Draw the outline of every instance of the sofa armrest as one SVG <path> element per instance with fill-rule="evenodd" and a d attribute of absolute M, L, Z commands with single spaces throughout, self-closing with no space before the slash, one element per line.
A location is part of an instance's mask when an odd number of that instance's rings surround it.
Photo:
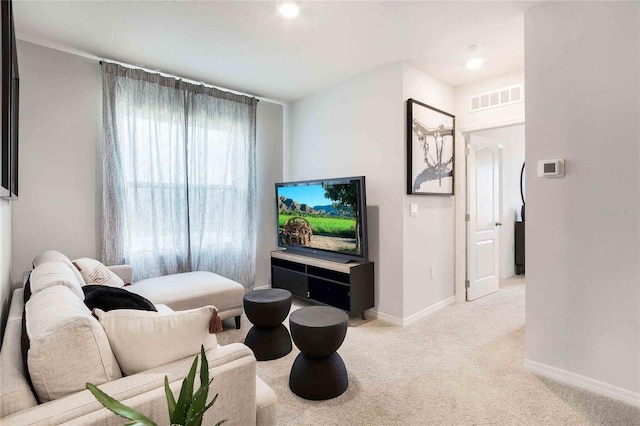
<path fill-rule="evenodd" d="M 111 271 L 124 281 L 125 285 L 133 284 L 133 269 L 131 265 L 113 265 L 108 267 Z"/>
<path fill-rule="evenodd" d="M 210 391 L 210 399 L 218 392 L 219 397 L 212 409 L 207 412 L 203 424 L 215 424 L 218 420 L 229 419 L 224 425 L 243 425 L 256 424 L 256 361 L 250 349 L 239 343 L 216 347 L 207 352 L 210 377 L 214 378 Z M 169 424 L 168 413 L 164 387 L 164 376 L 168 377 L 170 387 L 177 399 L 182 382 L 188 371 L 195 355 L 133 375 L 98 386 L 104 391 L 118 400 L 150 417 L 158 424 Z M 0 419 L 2 425 L 24 425 L 29 424 L 56 425 L 68 422 L 75 425 L 122 425 L 123 419 L 113 414 L 98 403 L 88 389 L 44 404 L 18 412 Z"/>

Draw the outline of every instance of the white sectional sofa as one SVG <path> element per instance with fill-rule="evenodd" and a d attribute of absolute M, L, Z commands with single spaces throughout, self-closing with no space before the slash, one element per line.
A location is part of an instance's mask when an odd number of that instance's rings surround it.
<path fill-rule="evenodd" d="M 120 425 L 126 422 L 103 407 L 84 387 L 85 381 L 91 381 L 113 397 L 148 416 L 159 424 L 168 424 L 168 413 L 163 385 L 166 374 L 174 394 L 178 394 L 181 384 L 195 356 L 190 356 L 128 376 L 123 376 L 100 323 L 73 291 L 62 285 L 53 285 L 34 294 L 28 302 L 25 316 L 29 337 L 32 338 L 28 361 L 32 381 L 40 399 L 50 401 L 38 404 L 25 372 L 21 348 L 23 314 L 25 310 L 23 289 L 14 290 L 0 355 L 0 425 L 59 425 Z M 205 416 L 203 424 L 213 424 L 222 419 L 229 419 L 224 425 L 276 425 L 276 397 L 272 390 L 256 376 L 256 361 L 251 350 L 241 343 L 223 346 L 217 345 L 206 352 L 212 382 L 210 395 L 220 394 L 217 401 Z M 192 307 L 183 295 L 188 289 L 184 288 L 173 306 Z M 194 304 L 201 306 L 209 303 L 210 298 L 196 291 Z M 131 269 L 119 267 L 113 270 L 124 279 Z M 236 307 L 226 308 L 227 317 L 237 315 Z M 204 277 L 194 276 L 193 282 L 200 282 Z M 138 290 L 149 291 L 145 285 Z M 135 288 L 137 283 L 127 288 Z"/>

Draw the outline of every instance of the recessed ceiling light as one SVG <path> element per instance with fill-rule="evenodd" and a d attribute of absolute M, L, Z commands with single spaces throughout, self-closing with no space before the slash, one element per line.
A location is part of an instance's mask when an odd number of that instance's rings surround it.
<path fill-rule="evenodd" d="M 483 64 L 485 59 L 481 58 L 472 58 L 466 62 L 466 68 L 474 70 L 480 68 Z"/>
<path fill-rule="evenodd" d="M 292 19 L 298 16 L 299 12 L 299 6 L 294 2 L 283 2 L 278 7 L 278 11 L 283 18 Z"/>

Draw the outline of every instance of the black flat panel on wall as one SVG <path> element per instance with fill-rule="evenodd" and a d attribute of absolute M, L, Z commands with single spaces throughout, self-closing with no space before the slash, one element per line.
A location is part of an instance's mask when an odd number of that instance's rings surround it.
<path fill-rule="evenodd" d="M 0 123 L 1 154 L 0 161 L 0 196 L 14 198 L 18 197 L 18 117 L 19 107 L 18 103 L 19 89 L 19 79 L 16 44 L 12 6 L 12 1 L 8 0 L 1 1 L 0 28 L 1 41 L 0 45 L 1 49 L 0 96 L 1 100 Z"/>

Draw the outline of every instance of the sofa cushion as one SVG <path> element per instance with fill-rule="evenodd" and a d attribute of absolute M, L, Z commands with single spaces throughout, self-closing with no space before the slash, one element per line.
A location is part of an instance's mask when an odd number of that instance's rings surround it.
<path fill-rule="evenodd" d="M 84 302 L 87 307 L 91 310 L 98 308 L 104 311 L 109 311 L 117 309 L 129 309 L 149 311 L 157 311 L 156 307 L 147 299 L 137 294 L 130 292 L 123 288 L 118 288 L 100 285 L 86 285 L 82 287 L 85 297 Z"/>
<path fill-rule="evenodd" d="M 80 273 L 87 284 L 95 284 L 113 287 L 124 287 L 125 283 L 121 278 L 103 264 L 97 260 L 85 257 L 74 260 L 73 263 Z"/>
<path fill-rule="evenodd" d="M 80 300 L 84 300 L 84 294 L 82 290 L 82 286 L 85 282 L 79 282 L 76 277 L 63 261 L 57 260 L 52 260 L 40 264 L 33 270 L 30 276 L 30 288 L 32 295 L 48 287 L 61 285 L 70 289 Z"/>
<path fill-rule="evenodd" d="M 215 334 L 210 333 L 210 324 L 215 311 L 214 306 L 207 306 L 197 309 L 164 313 L 133 310 L 117 310 L 105 312 L 97 308 L 94 312 L 105 331 L 117 360 L 124 374 L 130 375 L 140 372 L 199 353 L 202 344 L 206 350 L 216 347 L 217 341 Z"/>
<path fill-rule="evenodd" d="M 200 271 L 169 275 L 141 280 L 126 288 L 130 291 L 142 295 L 156 304 L 164 304 L 175 310 L 184 310 L 196 308 L 208 305 L 214 305 L 222 315 L 225 311 L 242 308 L 245 291 L 244 287 L 236 282 L 213 273 Z"/>
<path fill-rule="evenodd" d="M 4 417 L 15 412 L 29 408 L 37 405 L 37 402 L 25 377 L 24 367 L 19 348 L 21 337 L 21 325 L 22 319 L 21 314 L 24 308 L 22 289 L 16 289 L 13 294 L 6 325 L 0 355 L 0 418 Z"/>
<path fill-rule="evenodd" d="M 67 256 L 60 252 L 55 250 L 48 250 L 37 256 L 33 261 L 33 267 L 35 268 L 41 264 L 52 260 L 56 260 L 64 262 L 74 274 L 81 286 L 85 284 L 83 277 Z"/>
<path fill-rule="evenodd" d="M 33 293 L 26 306 L 26 328 L 30 343 L 28 354 L 28 366 L 32 383 L 41 402 L 53 400 L 84 389 L 87 381 L 97 385 L 122 377 L 122 373 L 114 356 L 103 328 L 83 302 L 67 286 L 55 285 Z"/>

